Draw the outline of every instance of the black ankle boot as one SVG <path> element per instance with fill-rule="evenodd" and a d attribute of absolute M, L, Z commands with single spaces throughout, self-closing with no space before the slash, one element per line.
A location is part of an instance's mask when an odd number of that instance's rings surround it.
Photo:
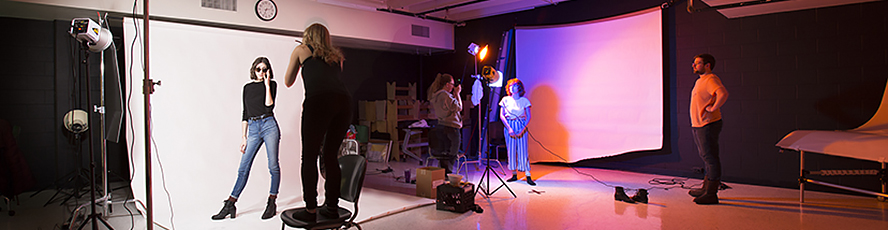
<path fill-rule="evenodd" d="M 340 217 L 339 214 L 339 209 L 338 207 L 334 207 L 328 206 L 324 206 L 317 209 L 318 217 L 320 219 L 337 219 Z"/>
<path fill-rule="evenodd" d="M 217 214 L 213 216 L 212 217 L 213 220 L 218 220 L 223 219 L 228 215 L 230 214 L 233 220 L 236 216 L 236 212 L 235 201 L 225 200 L 224 205 L 221 211 Z"/>
<path fill-rule="evenodd" d="M 702 195 L 694 199 L 695 204 L 718 204 L 719 202 L 717 194 L 720 185 L 720 181 L 707 181 L 705 185 L 706 189 Z"/>
<path fill-rule="evenodd" d="M 276 208 L 275 199 L 273 198 L 268 198 L 266 209 L 261 217 L 261 219 L 268 219 L 274 217 L 276 214 Z"/>
<path fill-rule="evenodd" d="M 530 185 L 532 186 L 536 186 L 536 183 L 532 180 L 530 176 L 527 176 L 526 178 L 526 182 Z"/>
<path fill-rule="evenodd" d="M 698 197 L 702 195 L 706 189 L 708 179 L 705 179 L 704 177 L 703 184 L 700 189 L 692 189 L 687 193 L 693 197 Z"/>
<path fill-rule="evenodd" d="M 511 182 L 516 181 L 518 180 L 517 175 L 518 174 L 513 174 L 513 176 L 511 178 L 506 180 L 507 182 Z"/>
<path fill-rule="evenodd" d="M 616 201 L 621 201 L 629 203 L 636 203 L 636 201 L 635 201 L 628 196 L 625 192 L 623 187 L 618 187 L 615 187 L 615 194 L 614 196 Z"/>
<path fill-rule="evenodd" d="M 316 213 L 314 213 L 308 212 L 306 208 L 300 208 L 293 212 L 292 216 L 294 219 L 302 221 L 308 223 L 313 223 L 317 222 L 317 218 Z"/>
<path fill-rule="evenodd" d="M 644 203 L 648 203 L 648 193 L 646 189 L 639 189 L 637 193 L 631 197 L 631 199 L 637 202 Z"/>

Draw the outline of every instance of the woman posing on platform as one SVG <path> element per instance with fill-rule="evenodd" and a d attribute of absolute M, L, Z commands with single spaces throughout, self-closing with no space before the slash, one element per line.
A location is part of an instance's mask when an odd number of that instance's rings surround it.
<path fill-rule="evenodd" d="M 221 211 L 211 218 L 215 220 L 223 219 L 227 216 L 236 217 L 236 210 L 235 203 L 245 187 L 253 161 L 261 145 L 265 142 L 268 161 L 268 166 L 271 176 L 271 186 L 266 208 L 261 218 L 268 219 L 276 215 L 276 206 L 275 201 L 279 191 L 280 183 L 279 151 L 280 135 L 280 130 L 276 120 L 273 115 L 274 103 L 276 95 L 276 83 L 273 79 L 273 74 L 269 60 L 265 57 L 257 57 L 250 68 L 250 76 L 252 80 L 243 87 L 243 104 L 242 127 L 243 140 L 240 146 L 240 151 L 242 155 L 234 188 L 228 199 L 224 201 L 224 205 Z"/>
<path fill-rule="evenodd" d="M 507 96 L 503 97 L 499 104 L 501 108 L 500 117 L 504 125 L 504 136 L 506 136 L 506 144 L 508 156 L 509 170 L 514 170 L 513 175 L 507 182 L 518 181 L 518 171 L 524 171 L 527 183 L 533 187 L 537 184 L 531 179 L 530 166 L 528 159 L 527 126 L 531 118 L 531 113 L 530 109 L 531 105 L 530 101 L 524 97 L 525 90 L 522 82 L 516 78 L 508 81 L 506 88 L 507 90 Z"/>
<path fill-rule="evenodd" d="M 340 145 L 345 137 L 351 120 L 352 108 L 351 95 L 347 90 L 340 78 L 344 58 L 340 50 L 332 45 L 330 34 L 326 27 L 320 24 L 311 24 L 304 32 L 303 44 L 298 45 L 291 53 L 290 62 L 285 78 L 286 87 L 291 87 L 295 82 L 298 73 L 301 69 L 304 82 L 305 98 L 303 103 L 302 126 L 302 149 L 301 168 L 303 195 L 306 208 L 295 212 L 293 217 L 299 220 L 307 222 L 314 222 L 320 219 L 334 219 L 339 218 L 338 209 L 338 203 L 340 195 L 341 171 L 337 158 Z M 325 191 L 325 201 L 323 207 L 318 207 L 318 195 L 317 188 L 319 177 L 319 173 L 317 161 L 320 153 L 327 157 L 321 157 L 324 165 L 326 178 L 324 185 Z M 322 154 L 318 151 L 323 145 Z"/>

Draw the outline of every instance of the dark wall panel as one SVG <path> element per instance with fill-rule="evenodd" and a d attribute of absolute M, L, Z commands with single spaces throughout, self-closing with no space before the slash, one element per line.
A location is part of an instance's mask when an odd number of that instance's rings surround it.
<path fill-rule="evenodd" d="M 21 133 L 17 139 L 17 143 L 28 163 L 31 173 L 36 181 L 52 181 L 55 177 L 55 170 L 39 170 L 44 165 L 52 165 L 51 160 L 56 151 L 54 147 L 55 135 L 58 127 L 54 126 L 55 117 L 54 54 L 53 36 L 54 34 L 52 22 L 7 18 L 0 17 L 0 22 L 7 25 L 15 25 L 18 29 L 17 36 L 0 36 L 0 49 L 5 50 L 5 54 L 0 56 L 0 63 L 4 63 L 0 69 L 0 102 L 0 118 L 7 120 L 10 124 L 21 128 Z M 48 183 L 38 183 L 38 187 Z"/>

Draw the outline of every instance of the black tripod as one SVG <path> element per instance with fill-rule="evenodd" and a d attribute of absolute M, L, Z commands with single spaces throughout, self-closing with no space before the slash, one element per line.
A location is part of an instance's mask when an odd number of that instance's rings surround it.
<path fill-rule="evenodd" d="M 76 156 L 78 160 L 77 163 L 77 167 L 68 173 L 63 177 L 58 179 L 52 184 L 45 187 L 30 195 L 31 198 L 54 185 L 56 186 L 56 191 L 47 201 L 43 206 L 45 207 L 54 202 L 61 200 L 60 205 L 64 204 L 73 198 L 81 198 L 81 196 L 85 194 L 82 190 L 84 185 L 83 181 L 88 181 L 88 178 L 82 167 L 82 151 L 80 151 L 82 138 L 80 133 L 74 133 L 73 139 L 78 150 Z M 70 192 L 65 191 L 61 188 L 69 184 L 73 185 Z M 65 182 L 60 183 L 63 179 Z"/>
<path fill-rule="evenodd" d="M 487 124 L 481 122 L 487 122 L 486 116 L 481 111 L 487 111 L 490 106 L 489 99 L 487 105 L 481 105 L 484 109 L 480 107 L 478 109 L 478 126 L 479 130 L 478 134 L 479 138 L 479 157 L 481 156 L 481 152 L 487 149 L 488 153 L 486 155 L 486 164 L 485 169 L 481 176 L 476 193 L 481 192 L 486 198 L 495 193 L 500 189 L 504 187 L 510 192 L 513 197 L 517 198 L 516 194 L 511 189 L 505 182 L 492 168 L 490 164 L 489 148 L 485 148 L 484 147 L 489 136 L 489 129 L 481 128 Z M 492 191 L 490 189 L 490 177 L 491 171 L 501 183 L 499 186 Z M 482 87 L 489 84 L 489 80 L 485 78 L 481 77 Z M 485 181 L 485 177 L 487 182 L 485 186 L 481 186 Z M 484 136 L 481 136 L 483 131 Z M 492 93 L 488 94 L 492 96 Z"/>
<path fill-rule="evenodd" d="M 92 227 L 93 230 L 98 230 L 98 225 L 94 222 L 97 220 L 101 222 L 108 229 L 113 229 L 96 211 L 96 200 L 95 193 L 96 195 L 95 174 L 95 159 L 93 145 L 93 132 L 90 131 L 88 140 L 89 142 L 89 162 L 90 192 L 91 213 L 78 228 L 78 230 L 86 226 L 86 224 L 92 221 L 93 222 Z M 91 104 L 90 92 L 89 59 L 89 45 L 87 41 L 82 42 L 83 46 L 82 53 L 84 58 L 81 61 L 81 72 L 85 72 L 84 75 L 86 79 L 87 91 L 87 105 Z M 94 122 L 88 122 L 88 125 L 92 125 Z"/>

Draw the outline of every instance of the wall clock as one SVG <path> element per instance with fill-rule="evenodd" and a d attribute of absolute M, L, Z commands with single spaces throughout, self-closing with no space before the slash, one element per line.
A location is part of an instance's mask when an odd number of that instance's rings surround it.
<path fill-rule="evenodd" d="M 258 0 L 255 6 L 255 13 L 261 20 L 265 21 L 269 21 L 273 20 L 276 16 L 278 10 L 276 4 L 271 0 Z"/>

